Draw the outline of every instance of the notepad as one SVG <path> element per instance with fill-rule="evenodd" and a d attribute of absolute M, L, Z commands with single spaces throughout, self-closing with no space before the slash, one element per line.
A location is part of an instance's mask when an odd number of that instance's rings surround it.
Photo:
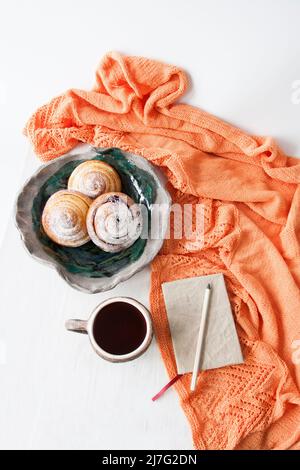
<path fill-rule="evenodd" d="M 216 274 L 205 276 L 189 278 L 163 283 L 162 287 L 177 365 L 178 374 L 192 372 L 194 363 L 204 292 L 208 283 L 212 283 L 212 293 L 209 312 L 206 323 L 203 353 L 200 362 L 200 370 L 214 369 L 228 365 L 243 363 L 244 361 L 227 292 L 223 274 Z"/>

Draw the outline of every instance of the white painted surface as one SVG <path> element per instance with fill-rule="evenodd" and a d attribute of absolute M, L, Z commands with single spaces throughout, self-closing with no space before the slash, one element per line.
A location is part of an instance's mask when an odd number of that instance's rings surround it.
<path fill-rule="evenodd" d="M 1 162 L 0 207 L 1 213 L 0 240 L 3 236 L 17 188 L 38 163 L 28 155 L 26 139 L 20 134 L 24 123 L 35 108 L 70 87 L 87 88 L 92 86 L 95 67 L 105 52 L 113 50 L 136 55 L 144 55 L 182 66 L 190 73 L 193 86 L 184 100 L 199 106 L 255 134 L 274 135 L 289 154 L 300 155 L 300 105 L 292 102 L 293 82 L 300 79 L 300 3 L 296 0 L 254 0 L 250 2 L 238 0 L 204 0 L 174 1 L 153 0 L 149 3 L 133 0 L 106 2 L 95 0 L 26 0 L 6 0 L 1 3 L 0 28 L 0 122 L 2 155 Z M 16 231 L 11 221 L 0 251 L 0 319 L 0 448 L 86 448 L 107 449 L 124 448 L 169 449 L 192 448 L 190 431 L 172 389 L 154 405 L 149 398 L 166 382 L 166 375 L 155 342 L 147 354 L 131 364 L 113 365 L 100 360 L 91 350 L 86 337 L 64 332 L 64 320 L 72 316 L 86 317 L 95 304 L 112 295 L 130 295 L 148 304 L 149 274 L 147 270 L 108 293 L 90 296 L 74 291 L 58 278 L 55 272 L 31 260 L 22 247 Z"/>

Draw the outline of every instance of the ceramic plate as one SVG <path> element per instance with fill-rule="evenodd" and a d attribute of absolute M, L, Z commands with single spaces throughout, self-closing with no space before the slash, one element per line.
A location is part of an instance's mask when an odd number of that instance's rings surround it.
<path fill-rule="evenodd" d="M 116 286 L 120 282 L 126 280 L 149 263 L 156 255 L 161 248 L 168 224 L 171 203 L 171 199 L 164 185 L 164 179 L 160 172 L 150 163 L 142 157 L 127 153 L 115 148 L 109 149 L 93 149 L 88 152 L 75 155 L 69 154 L 58 158 L 40 167 L 37 171 L 25 184 L 18 196 L 16 204 L 16 222 L 25 246 L 30 254 L 36 259 L 55 268 L 60 275 L 73 287 L 88 293 L 95 293 L 108 290 Z M 116 169 L 122 180 L 122 191 L 132 197 L 136 203 L 142 204 L 147 208 L 148 226 L 148 232 L 154 235 L 138 239 L 132 246 L 119 253 L 106 253 L 90 242 L 77 248 L 64 247 L 52 242 L 45 233 L 41 224 L 41 217 L 44 206 L 49 197 L 58 190 L 66 188 L 68 179 L 74 168 L 82 162 L 91 159 L 95 159 L 107 162 Z"/>

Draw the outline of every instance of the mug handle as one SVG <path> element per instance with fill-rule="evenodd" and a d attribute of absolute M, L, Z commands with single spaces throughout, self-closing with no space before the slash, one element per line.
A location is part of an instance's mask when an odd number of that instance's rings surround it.
<path fill-rule="evenodd" d="M 71 319 L 66 321 L 65 326 L 68 331 L 71 331 L 79 333 L 87 334 L 87 324 L 88 322 L 84 320 L 75 319 Z"/>

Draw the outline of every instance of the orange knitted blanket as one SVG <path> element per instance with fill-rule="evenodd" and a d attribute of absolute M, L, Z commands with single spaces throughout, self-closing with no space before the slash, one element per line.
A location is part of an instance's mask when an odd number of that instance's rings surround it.
<path fill-rule="evenodd" d="M 202 203 L 205 208 L 204 244 L 191 246 L 188 240 L 168 240 L 152 265 L 151 308 L 158 342 L 170 379 L 177 373 L 161 288 L 162 282 L 190 276 L 218 273 L 224 274 L 245 358 L 245 364 L 201 372 L 196 392 L 189 392 L 190 376 L 186 374 L 175 384 L 183 409 L 191 425 L 195 449 L 300 449 L 300 443 L 300 221 L 300 161 L 285 155 L 271 138 L 251 136 L 205 112 L 176 101 L 187 88 L 187 76 L 179 68 L 144 58 L 123 56 L 117 53 L 109 53 L 103 59 L 96 72 L 96 83 L 92 91 L 71 89 L 36 111 L 27 124 L 26 132 L 41 160 L 48 161 L 68 151 L 81 141 L 103 147 L 116 147 L 141 155 L 160 167 L 167 175 L 173 200 L 178 203 Z"/>

